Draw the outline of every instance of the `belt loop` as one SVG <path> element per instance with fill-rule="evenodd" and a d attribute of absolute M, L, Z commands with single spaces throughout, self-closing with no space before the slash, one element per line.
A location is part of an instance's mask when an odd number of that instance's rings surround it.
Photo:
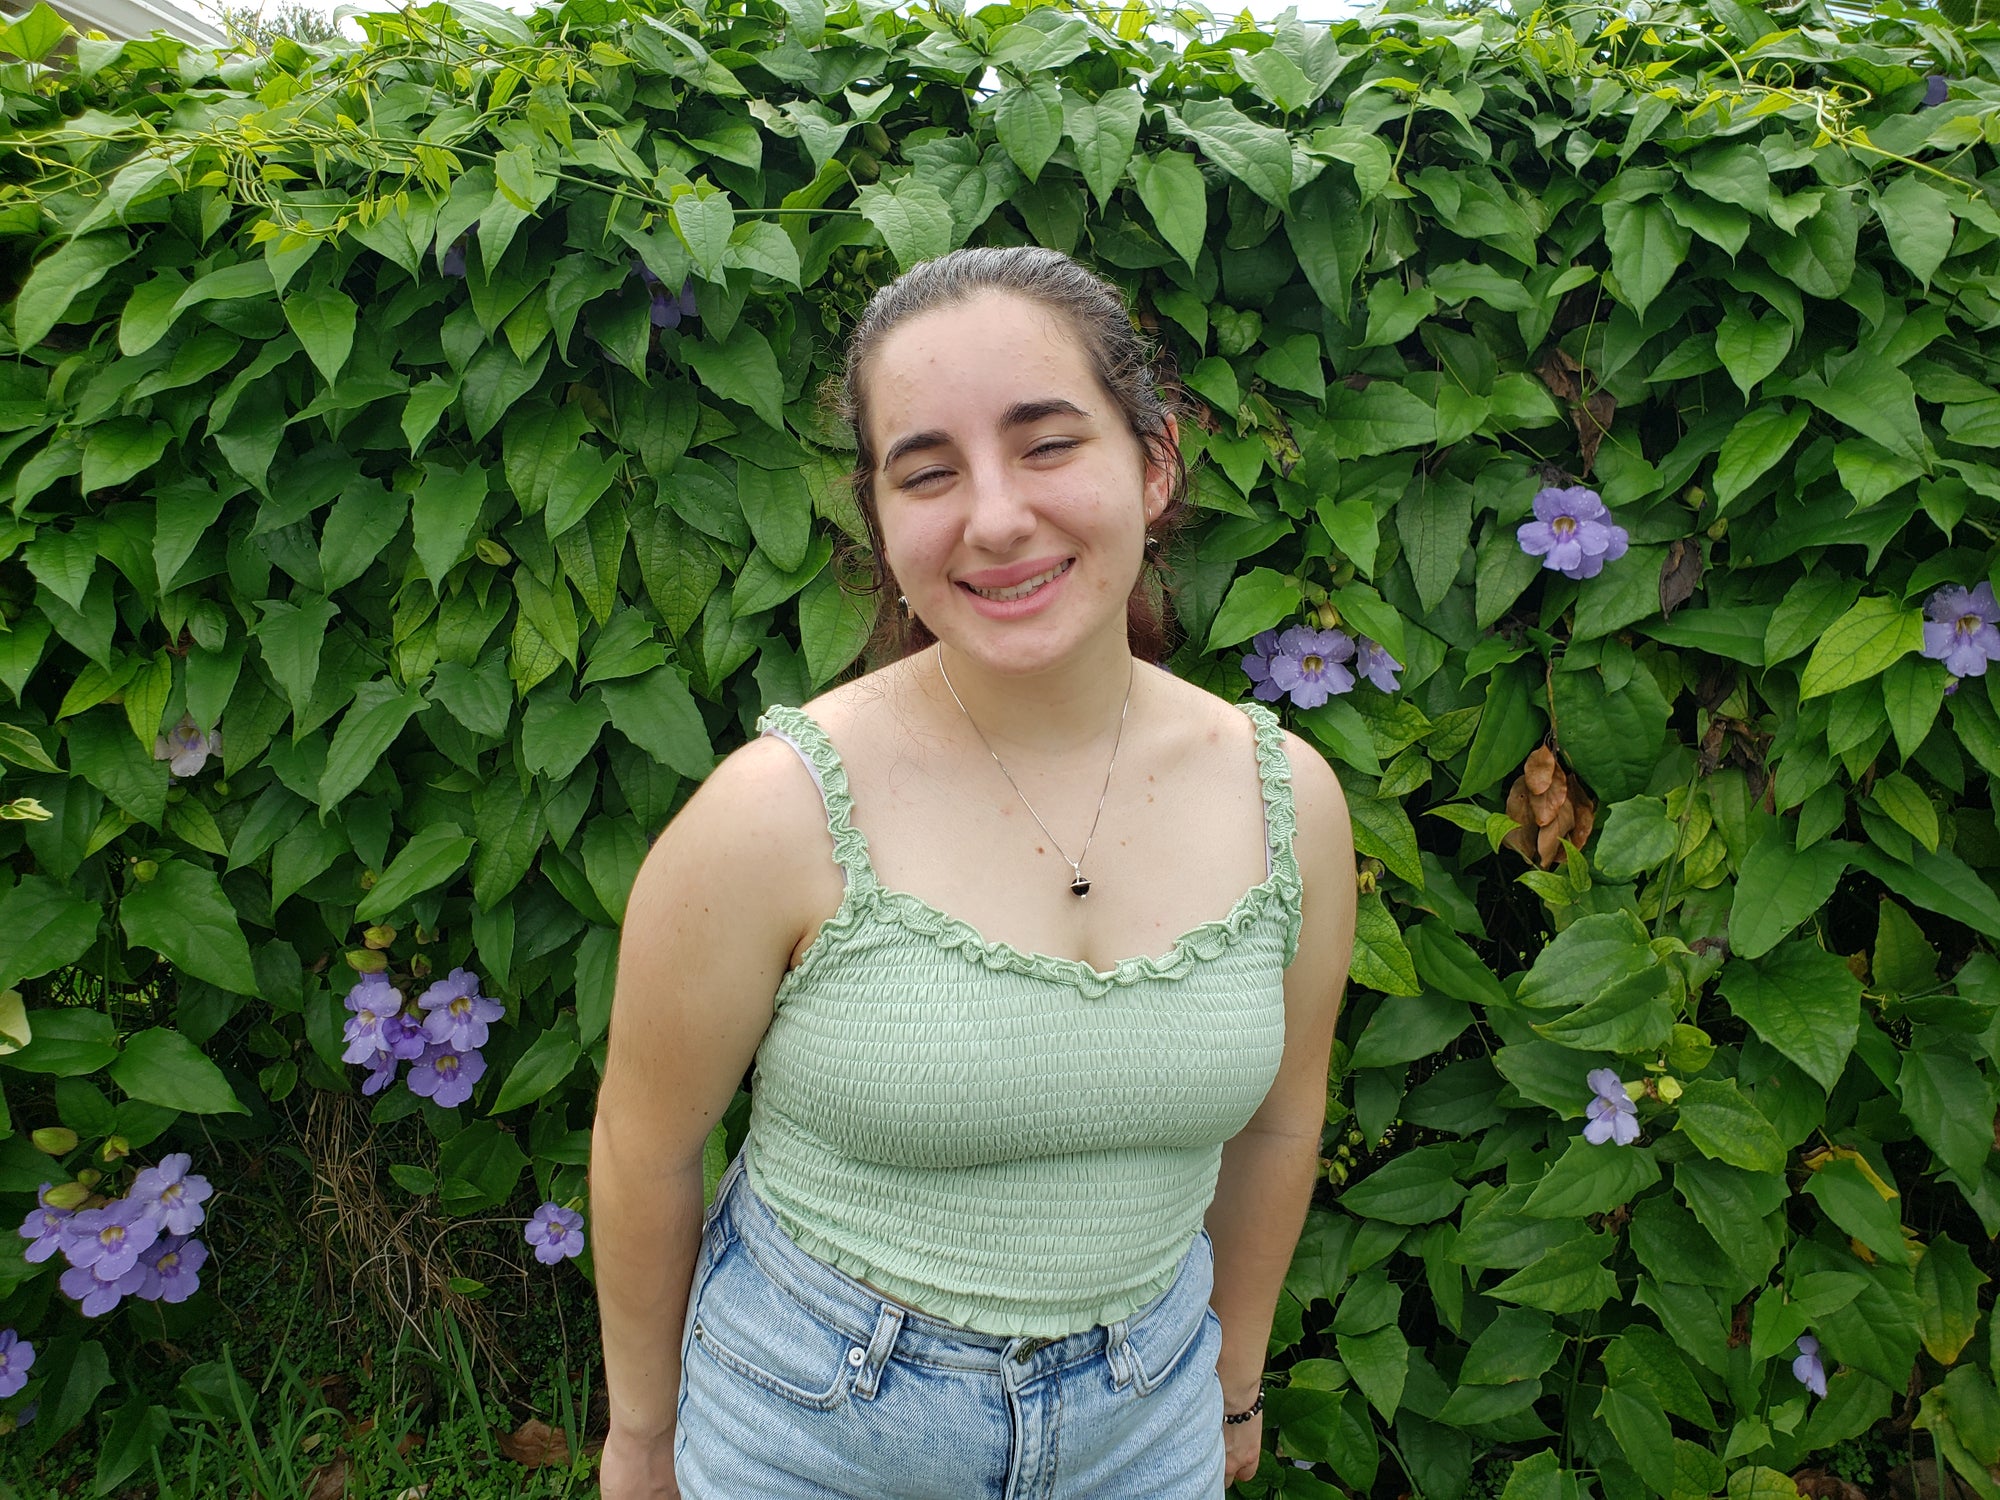
<path fill-rule="evenodd" d="M 1128 1325 L 1126 1320 L 1122 1319 L 1105 1327 L 1106 1359 L 1113 1376 L 1115 1388 L 1122 1390 L 1131 1381 L 1130 1352 L 1127 1341 Z"/>
<path fill-rule="evenodd" d="M 899 1306 L 885 1302 L 881 1307 L 874 1332 L 856 1376 L 853 1391 L 865 1399 L 875 1399 L 882 1369 L 890 1357 L 904 1321 L 904 1310 Z"/>

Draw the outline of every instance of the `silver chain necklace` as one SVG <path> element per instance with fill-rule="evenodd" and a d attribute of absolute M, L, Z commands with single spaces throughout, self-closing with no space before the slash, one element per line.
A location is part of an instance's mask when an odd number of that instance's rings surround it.
<path fill-rule="evenodd" d="M 1090 829 L 1082 850 L 1076 859 L 1071 860 L 1013 778 L 959 697 L 948 676 L 940 646 L 937 657 L 941 678 L 969 724 L 1013 790 L 1065 862 L 1071 865 L 1073 876 L 1068 889 L 1079 898 L 1087 897 L 1092 883 L 1082 872 L 1081 863 L 1086 858 L 1103 810 L 1129 710 L 1136 665 L 1132 669 L 1110 762 Z"/>

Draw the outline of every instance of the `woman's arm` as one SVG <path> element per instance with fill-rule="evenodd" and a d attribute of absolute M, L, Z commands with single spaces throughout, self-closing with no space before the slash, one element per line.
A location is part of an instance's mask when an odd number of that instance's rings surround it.
<path fill-rule="evenodd" d="M 810 920 L 816 884 L 839 879 L 813 785 L 789 748 L 771 739 L 744 746 L 720 766 L 660 837 L 637 876 L 624 923 L 606 1069 L 597 1104 L 590 1171 L 594 1257 L 611 1413 L 602 1471 L 604 1500 L 674 1497 L 672 1451 L 681 1337 L 701 1228 L 703 1147 L 747 1070 L 771 1019 L 773 995 Z"/>
<path fill-rule="evenodd" d="M 1335 775 L 1320 756 L 1295 736 L 1287 738 L 1298 824 L 1295 847 L 1304 883 L 1303 922 L 1299 944 L 1285 981 L 1286 1039 L 1279 1073 L 1258 1112 L 1224 1150 L 1217 1192 L 1206 1221 L 1214 1245 L 1216 1270 L 1212 1304 L 1223 1326 L 1223 1349 L 1218 1364 L 1227 1412 L 1245 1411 L 1257 1400 L 1276 1301 L 1302 1228 L 1316 1169 L 1325 1111 L 1329 1052 L 1353 946 L 1356 898 L 1354 854 L 1346 804 Z M 1262 1434 L 1261 1417 L 1225 1428 L 1227 1479 L 1234 1481 L 1255 1475 Z"/>

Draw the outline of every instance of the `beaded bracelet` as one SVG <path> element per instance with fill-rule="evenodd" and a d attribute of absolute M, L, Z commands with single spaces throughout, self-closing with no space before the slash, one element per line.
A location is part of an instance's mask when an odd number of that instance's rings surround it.
<path fill-rule="evenodd" d="M 1234 1414 L 1225 1414 L 1223 1420 L 1225 1424 L 1230 1425 L 1240 1424 L 1247 1421 L 1261 1412 L 1264 1405 L 1264 1396 L 1261 1390 L 1253 1404 L 1244 1411 Z"/>

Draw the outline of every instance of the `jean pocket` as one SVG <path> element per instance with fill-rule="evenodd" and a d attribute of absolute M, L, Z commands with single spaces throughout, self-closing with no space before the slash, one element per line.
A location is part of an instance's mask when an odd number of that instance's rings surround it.
<path fill-rule="evenodd" d="M 730 1246 L 711 1268 L 694 1314 L 691 1340 L 721 1369 L 797 1406 L 816 1411 L 828 1411 L 846 1401 L 856 1368 L 851 1356 L 860 1349 L 848 1336 L 813 1315 L 799 1300 L 770 1278 L 740 1242 Z"/>

